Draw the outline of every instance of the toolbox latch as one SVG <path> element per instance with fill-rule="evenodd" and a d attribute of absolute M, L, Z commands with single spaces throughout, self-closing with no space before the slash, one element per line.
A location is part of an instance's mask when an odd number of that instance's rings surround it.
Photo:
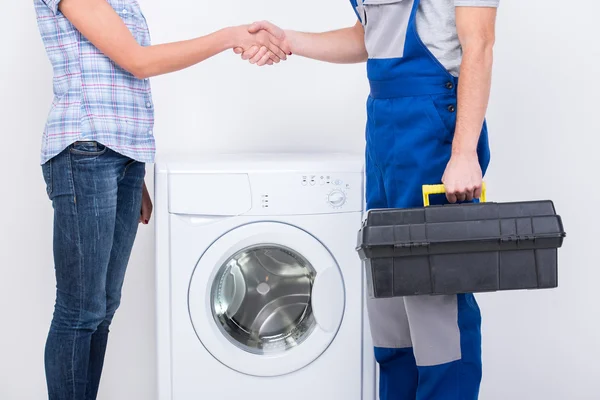
<path fill-rule="evenodd" d="M 515 235 L 511 235 L 509 236 L 502 236 L 500 239 L 501 243 L 507 243 L 516 242 L 519 240 L 517 236 Z"/>
<path fill-rule="evenodd" d="M 511 235 L 509 236 L 504 236 L 500 238 L 501 243 L 507 243 L 516 242 L 535 241 L 536 239 L 534 235 Z"/>

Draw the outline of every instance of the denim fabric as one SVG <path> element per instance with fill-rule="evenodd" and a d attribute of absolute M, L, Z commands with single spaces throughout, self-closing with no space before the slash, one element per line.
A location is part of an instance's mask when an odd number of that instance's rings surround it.
<path fill-rule="evenodd" d="M 54 257 L 57 288 L 54 314 L 45 349 L 45 367 L 50 400 L 91 400 L 96 398 L 100 379 L 111 321 L 120 303 L 121 291 L 128 262 L 137 231 L 141 207 L 142 187 L 145 174 L 145 165 L 119 154 L 96 142 L 76 142 L 42 166 L 48 194 L 54 207 Z"/>

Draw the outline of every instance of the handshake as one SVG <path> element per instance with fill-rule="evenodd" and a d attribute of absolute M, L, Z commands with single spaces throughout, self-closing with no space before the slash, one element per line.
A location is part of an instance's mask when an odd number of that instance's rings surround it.
<path fill-rule="evenodd" d="M 266 21 L 262 21 L 234 28 L 235 43 L 234 52 L 241 55 L 243 60 L 248 60 L 251 64 L 255 64 L 259 66 L 272 65 L 283 60 L 287 60 L 287 56 L 292 55 L 290 44 L 286 37 L 285 31 L 278 27 Z"/>

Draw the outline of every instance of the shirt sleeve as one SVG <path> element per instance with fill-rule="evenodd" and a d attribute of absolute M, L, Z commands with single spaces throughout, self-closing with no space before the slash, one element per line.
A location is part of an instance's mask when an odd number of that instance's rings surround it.
<path fill-rule="evenodd" d="M 61 0 L 42 0 L 42 1 L 52 12 L 52 13 L 56 15 L 58 12 L 58 6 Z"/>
<path fill-rule="evenodd" d="M 500 6 L 499 5 L 500 0 L 454 0 L 454 3 L 456 7 L 462 6 L 469 7 L 492 7 L 496 8 Z"/>

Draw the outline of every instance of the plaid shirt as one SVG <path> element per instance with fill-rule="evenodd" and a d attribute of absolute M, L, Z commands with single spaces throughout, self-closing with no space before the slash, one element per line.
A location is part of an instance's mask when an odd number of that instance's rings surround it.
<path fill-rule="evenodd" d="M 119 153 L 141 162 L 153 162 L 155 151 L 153 132 L 154 110 L 149 79 L 138 79 L 117 65 L 104 55 L 73 26 L 58 10 L 59 0 L 34 0 L 38 25 L 46 51 L 53 67 L 54 75 L 53 83 L 54 97 L 44 131 L 41 158 L 42 164 L 58 154 L 74 142 L 86 140 L 96 141 Z M 107 0 L 123 20 L 139 44 L 143 46 L 150 46 L 150 37 L 146 21 L 136 0 Z"/>

